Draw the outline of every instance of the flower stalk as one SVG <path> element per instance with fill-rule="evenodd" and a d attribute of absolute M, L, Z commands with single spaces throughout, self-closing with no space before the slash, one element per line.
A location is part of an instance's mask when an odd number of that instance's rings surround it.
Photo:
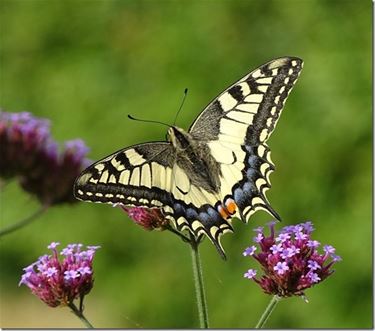
<path fill-rule="evenodd" d="M 157 230 L 161 231 L 168 230 L 181 238 L 185 242 L 190 244 L 191 248 L 193 273 L 196 294 L 200 328 L 209 328 L 208 313 L 203 278 L 201 262 L 198 247 L 201 241 L 199 237 L 197 239 L 191 232 L 189 238 L 182 233 L 174 229 L 166 220 L 161 210 L 157 208 L 135 207 L 127 207 L 120 204 L 120 206 L 136 224 L 149 231 Z"/>
<path fill-rule="evenodd" d="M 0 230 L 0 237 L 11 233 L 26 226 L 34 221 L 46 211 L 49 207 L 49 205 L 45 204 L 44 204 L 37 210 L 35 212 L 24 219 L 14 224 L 12 224 Z"/>
<path fill-rule="evenodd" d="M 82 308 L 81 309 L 78 309 L 76 305 L 72 302 L 68 304 L 69 308 L 71 308 L 72 312 L 81 320 L 86 327 L 90 329 L 94 329 L 93 325 L 90 323 L 84 315 L 82 311 Z M 81 301 L 80 306 L 82 307 L 82 304 L 81 306 L 82 301 Z"/>
<path fill-rule="evenodd" d="M 197 303 L 199 318 L 199 322 L 200 328 L 209 328 L 208 312 L 206 299 L 203 278 L 200 256 L 198 248 L 199 243 L 195 239 L 191 234 L 191 240 L 192 264 L 194 277 L 194 281 L 196 293 Z"/>
<path fill-rule="evenodd" d="M 267 307 L 263 313 L 255 327 L 257 329 L 263 328 L 263 327 L 272 313 L 275 308 L 277 304 L 281 299 L 281 297 L 274 295 L 271 300 Z"/>

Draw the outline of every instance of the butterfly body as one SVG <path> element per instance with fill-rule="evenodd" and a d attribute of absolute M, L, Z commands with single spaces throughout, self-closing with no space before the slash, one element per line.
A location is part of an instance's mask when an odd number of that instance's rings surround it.
<path fill-rule="evenodd" d="M 187 230 L 197 237 L 205 235 L 211 240 L 223 257 L 224 252 L 220 242 L 221 235 L 227 232 L 232 232 L 231 217 L 237 217 L 246 222 L 255 211 L 263 209 L 279 220 L 278 215 L 269 204 L 265 194 L 270 187 L 269 175 L 275 169 L 270 157 L 270 150 L 266 143 L 277 123 L 287 97 L 297 79 L 303 64 L 301 59 L 293 57 L 284 57 L 268 62 L 246 75 L 228 88 L 212 101 L 200 114 L 187 131 L 175 126 L 168 128 L 167 142 L 151 142 L 128 147 L 114 153 L 90 166 L 77 178 L 74 189 L 75 196 L 80 200 L 149 208 L 159 208 L 165 217 L 179 231 Z"/>
<path fill-rule="evenodd" d="M 208 145 L 200 139 L 196 139 L 192 135 L 180 128 L 175 127 L 171 127 L 168 131 L 169 138 L 175 150 L 175 162 L 188 176 L 193 185 L 199 186 L 211 193 L 219 193 L 220 185 L 220 169 L 218 164 L 211 154 Z"/>

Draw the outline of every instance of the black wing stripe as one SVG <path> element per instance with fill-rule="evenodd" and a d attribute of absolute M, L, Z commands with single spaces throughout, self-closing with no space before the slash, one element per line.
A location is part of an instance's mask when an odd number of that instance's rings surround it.
<path fill-rule="evenodd" d="M 228 90 L 228 93 L 238 102 L 242 102 L 244 98 L 244 94 L 243 94 L 241 86 L 237 85 L 232 87 Z"/>
<path fill-rule="evenodd" d="M 246 135 L 246 143 L 253 146 L 257 145 L 262 142 L 265 142 L 273 131 L 284 105 L 285 101 L 297 78 L 302 68 L 302 61 L 298 59 L 289 59 L 285 64 L 278 68 L 273 68 L 272 62 L 261 71 L 266 75 L 271 75 L 273 70 L 274 70 L 278 73 L 272 79 L 272 83 L 268 88 L 264 98 L 260 104 L 257 114 L 254 116 L 253 125 L 249 126 Z M 247 80 L 248 84 L 255 83 L 257 80 L 250 76 Z M 271 118 L 271 124 L 267 120 Z"/>

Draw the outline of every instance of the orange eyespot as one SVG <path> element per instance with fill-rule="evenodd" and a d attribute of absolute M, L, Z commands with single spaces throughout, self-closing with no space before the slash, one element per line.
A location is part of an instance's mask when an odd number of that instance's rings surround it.
<path fill-rule="evenodd" d="M 227 219 L 229 217 L 229 213 L 228 215 L 226 208 L 221 207 L 223 206 L 218 206 L 218 210 L 223 219 Z"/>
<path fill-rule="evenodd" d="M 218 207 L 218 211 L 223 218 L 223 219 L 227 219 L 228 218 L 236 212 L 237 206 L 234 200 L 232 199 L 227 199 L 225 203 L 225 207 L 224 205 L 219 205 Z"/>
<path fill-rule="evenodd" d="M 228 199 L 226 202 L 226 208 L 230 215 L 234 214 L 237 208 L 237 206 L 233 199 Z"/>

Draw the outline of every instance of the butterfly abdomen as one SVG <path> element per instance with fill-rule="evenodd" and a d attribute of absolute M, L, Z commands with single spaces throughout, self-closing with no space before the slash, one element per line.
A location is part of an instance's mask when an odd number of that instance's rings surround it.
<path fill-rule="evenodd" d="M 219 193 L 220 189 L 220 168 L 217 162 L 211 155 L 210 150 L 206 143 L 196 139 L 182 129 L 176 127 L 172 127 L 168 132 L 173 146 L 174 146 L 176 154 L 176 162 L 179 167 L 184 170 L 193 185 L 204 189 L 211 194 Z"/>

